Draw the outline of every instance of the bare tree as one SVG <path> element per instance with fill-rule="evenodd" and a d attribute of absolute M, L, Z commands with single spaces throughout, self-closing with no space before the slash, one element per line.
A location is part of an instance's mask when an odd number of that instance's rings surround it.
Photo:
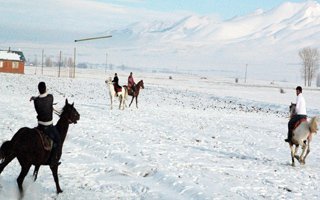
<path fill-rule="evenodd" d="M 311 86 L 312 79 L 314 79 L 318 70 L 319 66 L 319 52 L 317 48 L 313 48 L 307 47 L 299 51 L 299 55 L 302 60 L 303 67 L 302 68 L 302 77 L 304 78 L 305 86 Z"/>
<path fill-rule="evenodd" d="M 73 71 L 74 64 L 73 60 L 70 56 L 67 61 L 67 66 L 69 69 L 69 76 L 70 78 L 74 77 L 74 69 Z"/>
<path fill-rule="evenodd" d="M 53 65 L 53 63 L 50 57 L 46 57 L 45 62 L 45 66 L 50 67 L 54 66 Z"/>
<path fill-rule="evenodd" d="M 318 73 L 317 77 L 316 86 L 319 87 L 320 87 L 320 73 Z"/>

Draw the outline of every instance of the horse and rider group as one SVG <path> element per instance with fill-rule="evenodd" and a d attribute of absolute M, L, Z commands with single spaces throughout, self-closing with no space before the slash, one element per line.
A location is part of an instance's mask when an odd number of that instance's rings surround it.
<path fill-rule="evenodd" d="M 116 72 L 112 81 L 110 79 L 105 81 L 109 86 L 110 97 L 111 103 L 111 108 L 112 110 L 112 106 L 114 97 L 119 97 L 120 102 L 119 109 L 124 109 L 125 105 L 125 99 L 127 99 L 127 95 L 132 96 L 131 103 L 130 101 L 129 107 L 130 107 L 134 99 L 136 99 L 136 106 L 138 109 L 138 97 L 140 89 L 144 89 L 144 85 L 143 80 L 141 80 L 137 83 L 135 83 L 132 72 L 131 71 L 129 77 L 128 75 L 128 80 L 127 85 L 123 85 L 122 88 L 119 84 L 119 78 L 117 73 Z"/>
<path fill-rule="evenodd" d="M 313 135 L 315 135 L 318 129 L 317 124 L 317 117 L 312 117 L 309 123 L 307 117 L 306 107 L 306 103 L 305 99 L 302 94 L 302 87 L 297 85 L 296 90 L 297 99 L 296 97 L 296 103 L 291 103 L 289 108 L 290 114 L 290 119 L 288 123 L 288 135 L 285 141 L 289 143 L 291 151 L 292 166 L 296 166 L 294 161 L 295 157 L 301 164 L 305 164 L 305 160 L 307 156 L 310 152 L 310 143 L 312 140 Z M 298 148 L 299 146 L 303 147 L 300 156 L 297 155 Z"/>
<path fill-rule="evenodd" d="M 30 101 L 34 101 L 34 105 L 37 115 L 38 126 L 34 128 L 22 127 L 14 135 L 11 140 L 5 141 L 0 148 L 0 160 L 3 160 L 0 164 L 0 174 L 9 163 L 16 157 L 21 166 L 21 171 L 17 179 L 18 186 L 20 191 L 21 199 L 23 196 L 23 181 L 29 170 L 32 165 L 35 165 L 33 176 L 36 181 L 38 172 L 41 165 L 49 165 L 56 185 L 56 189 L 57 193 L 61 193 L 62 191 L 59 184 L 58 171 L 58 167 L 61 163 L 60 160 L 62 153 L 62 149 L 68 130 L 70 124 L 76 124 L 80 117 L 80 116 L 73 104 L 69 104 L 67 99 L 61 112 L 55 111 L 60 118 L 54 127 L 53 122 L 53 101 L 54 99 L 52 94 L 48 94 L 45 82 L 40 82 L 38 85 L 39 96 L 31 96 Z"/>

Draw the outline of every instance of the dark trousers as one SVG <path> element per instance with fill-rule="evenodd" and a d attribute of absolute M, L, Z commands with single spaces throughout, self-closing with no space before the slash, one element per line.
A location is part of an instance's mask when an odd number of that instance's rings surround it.
<path fill-rule="evenodd" d="M 54 144 L 58 145 L 59 146 L 61 142 L 60 134 L 59 133 L 56 127 L 52 125 L 46 126 L 40 124 L 39 123 L 38 128 L 41 130 L 53 140 Z"/>
<path fill-rule="evenodd" d="M 304 118 L 307 118 L 307 115 L 295 115 L 289 120 L 288 125 L 288 139 L 291 139 L 292 137 L 292 132 L 295 124 L 300 120 Z"/>

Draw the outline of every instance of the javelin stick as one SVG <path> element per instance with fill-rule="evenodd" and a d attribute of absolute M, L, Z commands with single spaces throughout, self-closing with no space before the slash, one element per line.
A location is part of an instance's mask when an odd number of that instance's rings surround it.
<path fill-rule="evenodd" d="M 91 38 L 79 39 L 74 41 L 74 42 L 78 42 L 90 40 L 100 39 L 113 37 L 110 35 L 108 36 L 96 37 Z"/>

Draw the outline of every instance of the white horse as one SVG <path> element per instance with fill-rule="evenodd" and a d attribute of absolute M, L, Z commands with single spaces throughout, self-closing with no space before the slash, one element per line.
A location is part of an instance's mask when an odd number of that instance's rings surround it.
<path fill-rule="evenodd" d="M 310 152 L 310 143 L 312 140 L 312 138 L 316 133 L 318 129 L 317 126 L 317 117 L 312 117 L 309 123 L 306 119 L 306 121 L 302 121 L 293 131 L 292 134 L 293 132 L 292 138 L 289 144 L 291 150 L 292 166 L 295 166 L 294 159 L 295 157 L 300 163 L 301 164 L 305 164 L 305 160 L 307 156 Z M 294 115 L 295 109 L 296 104 L 291 103 L 290 110 L 290 118 Z M 297 154 L 299 145 L 302 147 L 302 151 L 299 157 Z"/>
<path fill-rule="evenodd" d="M 126 101 L 128 96 L 128 91 L 127 87 L 122 87 L 122 88 L 121 92 L 118 92 L 119 102 L 120 102 L 119 106 L 120 107 L 118 108 L 123 110 L 126 105 L 125 103 L 125 99 Z M 115 91 L 113 83 L 111 78 L 110 76 L 109 80 L 107 80 L 104 82 L 108 85 L 109 89 L 109 93 L 111 102 L 111 110 L 113 107 L 113 102 L 115 97 L 117 97 L 116 95 L 116 91 Z"/>

